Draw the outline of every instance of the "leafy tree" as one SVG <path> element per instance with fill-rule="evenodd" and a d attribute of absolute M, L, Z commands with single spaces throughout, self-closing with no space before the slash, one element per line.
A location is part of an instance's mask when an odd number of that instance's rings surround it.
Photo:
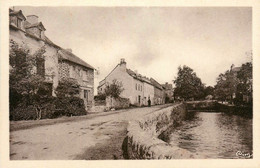
<path fill-rule="evenodd" d="M 205 97 L 209 95 L 212 95 L 213 97 L 214 93 L 214 87 L 210 86 L 208 86 L 204 89 L 204 93 Z"/>
<path fill-rule="evenodd" d="M 193 98 L 196 99 L 201 99 L 204 97 L 203 90 L 204 86 L 201 81 L 201 79 L 197 77 L 196 73 L 189 67 L 185 65 L 182 67 L 178 67 L 178 74 L 176 79 L 175 77 L 174 83 L 176 88 L 175 89 L 175 95 L 184 99 L 184 100 L 188 100 Z"/>
<path fill-rule="evenodd" d="M 15 41 L 11 40 L 10 41 L 9 64 L 9 80 L 10 102 L 10 110 L 12 110 L 19 105 L 26 106 L 32 105 L 36 109 L 38 117 L 36 118 L 40 119 L 41 105 L 42 104 L 41 100 L 48 95 L 50 88 L 44 81 L 44 71 L 41 71 L 42 75 L 38 70 L 37 64 L 39 67 L 38 61 L 41 60 L 44 64 L 44 59 L 45 47 L 42 47 L 33 54 L 31 54 L 30 50 L 24 46 L 19 46 Z"/>
<path fill-rule="evenodd" d="M 237 86 L 237 93 L 236 91 L 237 96 L 241 96 L 240 97 L 244 95 L 249 96 L 251 98 L 252 98 L 252 91 L 253 93 L 252 84 L 252 63 L 250 62 L 246 62 L 248 63 L 242 64 L 242 66 L 239 72 L 238 70 L 237 76 L 238 82 L 239 82 Z M 252 99 L 250 99 L 250 102 L 248 103 L 252 103 Z"/>
<path fill-rule="evenodd" d="M 239 82 L 236 74 L 237 72 L 233 70 L 234 65 L 231 65 L 231 66 L 230 70 L 227 70 L 223 75 L 222 73 L 218 76 L 217 80 L 217 84 L 215 86 L 215 95 L 218 99 L 223 101 L 228 100 L 230 100 L 233 104 L 233 96 L 236 92 L 237 90 L 237 86 Z"/>
<path fill-rule="evenodd" d="M 115 79 L 114 79 L 111 84 L 107 84 L 105 90 L 105 94 L 106 96 L 110 96 L 116 98 L 120 97 L 120 95 L 124 89 L 122 83 L 123 82 L 120 82 Z"/>

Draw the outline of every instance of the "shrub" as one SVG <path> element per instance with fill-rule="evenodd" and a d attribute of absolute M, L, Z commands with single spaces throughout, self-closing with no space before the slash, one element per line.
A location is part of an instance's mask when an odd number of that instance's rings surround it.
<path fill-rule="evenodd" d="M 41 106 L 41 119 L 47 119 L 47 118 L 51 119 L 56 118 L 63 116 L 75 116 L 86 115 L 87 113 L 85 109 L 84 101 L 81 99 L 77 97 L 66 97 L 62 98 L 52 97 L 48 97 L 41 101 L 43 102 Z M 10 120 L 15 120 L 13 121 L 22 120 L 33 120 L 38 119 L 38 112 L 35 106 L 31 105 L 27 106 L 24 104 L 19 104 L 15 109 L 10 111 Z"/>

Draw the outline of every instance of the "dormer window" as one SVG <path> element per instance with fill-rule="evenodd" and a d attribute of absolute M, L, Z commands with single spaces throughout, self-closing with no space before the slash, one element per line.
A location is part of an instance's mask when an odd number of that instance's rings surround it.
<path fill-rule="evenodd" d="M 17 18 L 17 27 L 20 28 L 21 28 L 22 20 L 23 19 Z"/>
<path fill-rule="evenodd" d="M 23 15 L 21 10 L 19 11 L 17 11 L 9 10 L 9 16 L 10 22 L 9 20 L 10 24 L 11 25 L 12 25 L 20 29 L 23 29 L 22 24 L 22 22 L 26 20 L 25 16 Z"/>
<path fill-rule="evenodd" d="M 27 17 L 27 21 L 25 22 L 25 26 L 26 32 L 27 32 L 36 36 L 39 38 L 44 38 L 44 31 L 46 30 L 42 23 L 43 22 L 38 22 L 38 16 L 34 15 L 28 15 Z"/>

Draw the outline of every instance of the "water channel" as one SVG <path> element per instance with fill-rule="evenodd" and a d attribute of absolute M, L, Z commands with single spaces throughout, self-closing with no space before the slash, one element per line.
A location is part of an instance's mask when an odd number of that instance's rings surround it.
<path fill-rule="evenodd" d="M 187 119 L 179 126 L 173 129 L 166 141 L 172 145 L 181 148 L 186 149 L 195 154 L 201 159 L 208 158 L 216 159 L 219 158 L 231 159 L 236 158 L 251 158 L 247 155 L 252 155 L 252 119 L 244 118 L 239 116 L 233 115 L 228 115 L 224 113 L 218 112 L 193 112 L 192 111 L 193 115 Z"/>

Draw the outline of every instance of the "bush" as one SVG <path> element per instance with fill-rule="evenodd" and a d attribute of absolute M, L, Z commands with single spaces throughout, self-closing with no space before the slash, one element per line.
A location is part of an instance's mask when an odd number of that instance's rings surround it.
<path fill-rule="evenodd" d="M 56 105 L 57 110 L 56 115 L 60 116 L 64 115 L 65 116 L 73 116 L 86 115 L 87 113 L 85 109 L 85 105 L 83 100 L 77 97 L 63 97 L 65 98 L 61 98 L 57 99 L 55 103 Z"/>
<path fill-rule="evenodd" d="M 41 106 L 41 119 L 48 119 L 57 118 L 63 116 L 75 116 L 86 115 L 87 113 L 85 109 L 84 101 L 81 99 L 77 97 L 69 97 L 59 98 L 53 97 L 49 97 L 42 101 L 43 102 Z M 22 120 L 33 120 L 37 119 L 38 116 L 36 107 L 32 105 L 26 106 L 24 104 L 20 104 L 18 107 L 13 110 L 10 111 L 10 120 L 15 120 L 13 121 Z"/>
<path fill-rule="evenodd" d="M 33 120 L 37 118 L 37 113 L 34 107 L 32 106 L 23 106 L 19 105 L 18 107 L 11 111 L 10 112 L 10 117 L 9 115 L 10 120 L 15 120 L 13 121 L 22 120 Z"/>

